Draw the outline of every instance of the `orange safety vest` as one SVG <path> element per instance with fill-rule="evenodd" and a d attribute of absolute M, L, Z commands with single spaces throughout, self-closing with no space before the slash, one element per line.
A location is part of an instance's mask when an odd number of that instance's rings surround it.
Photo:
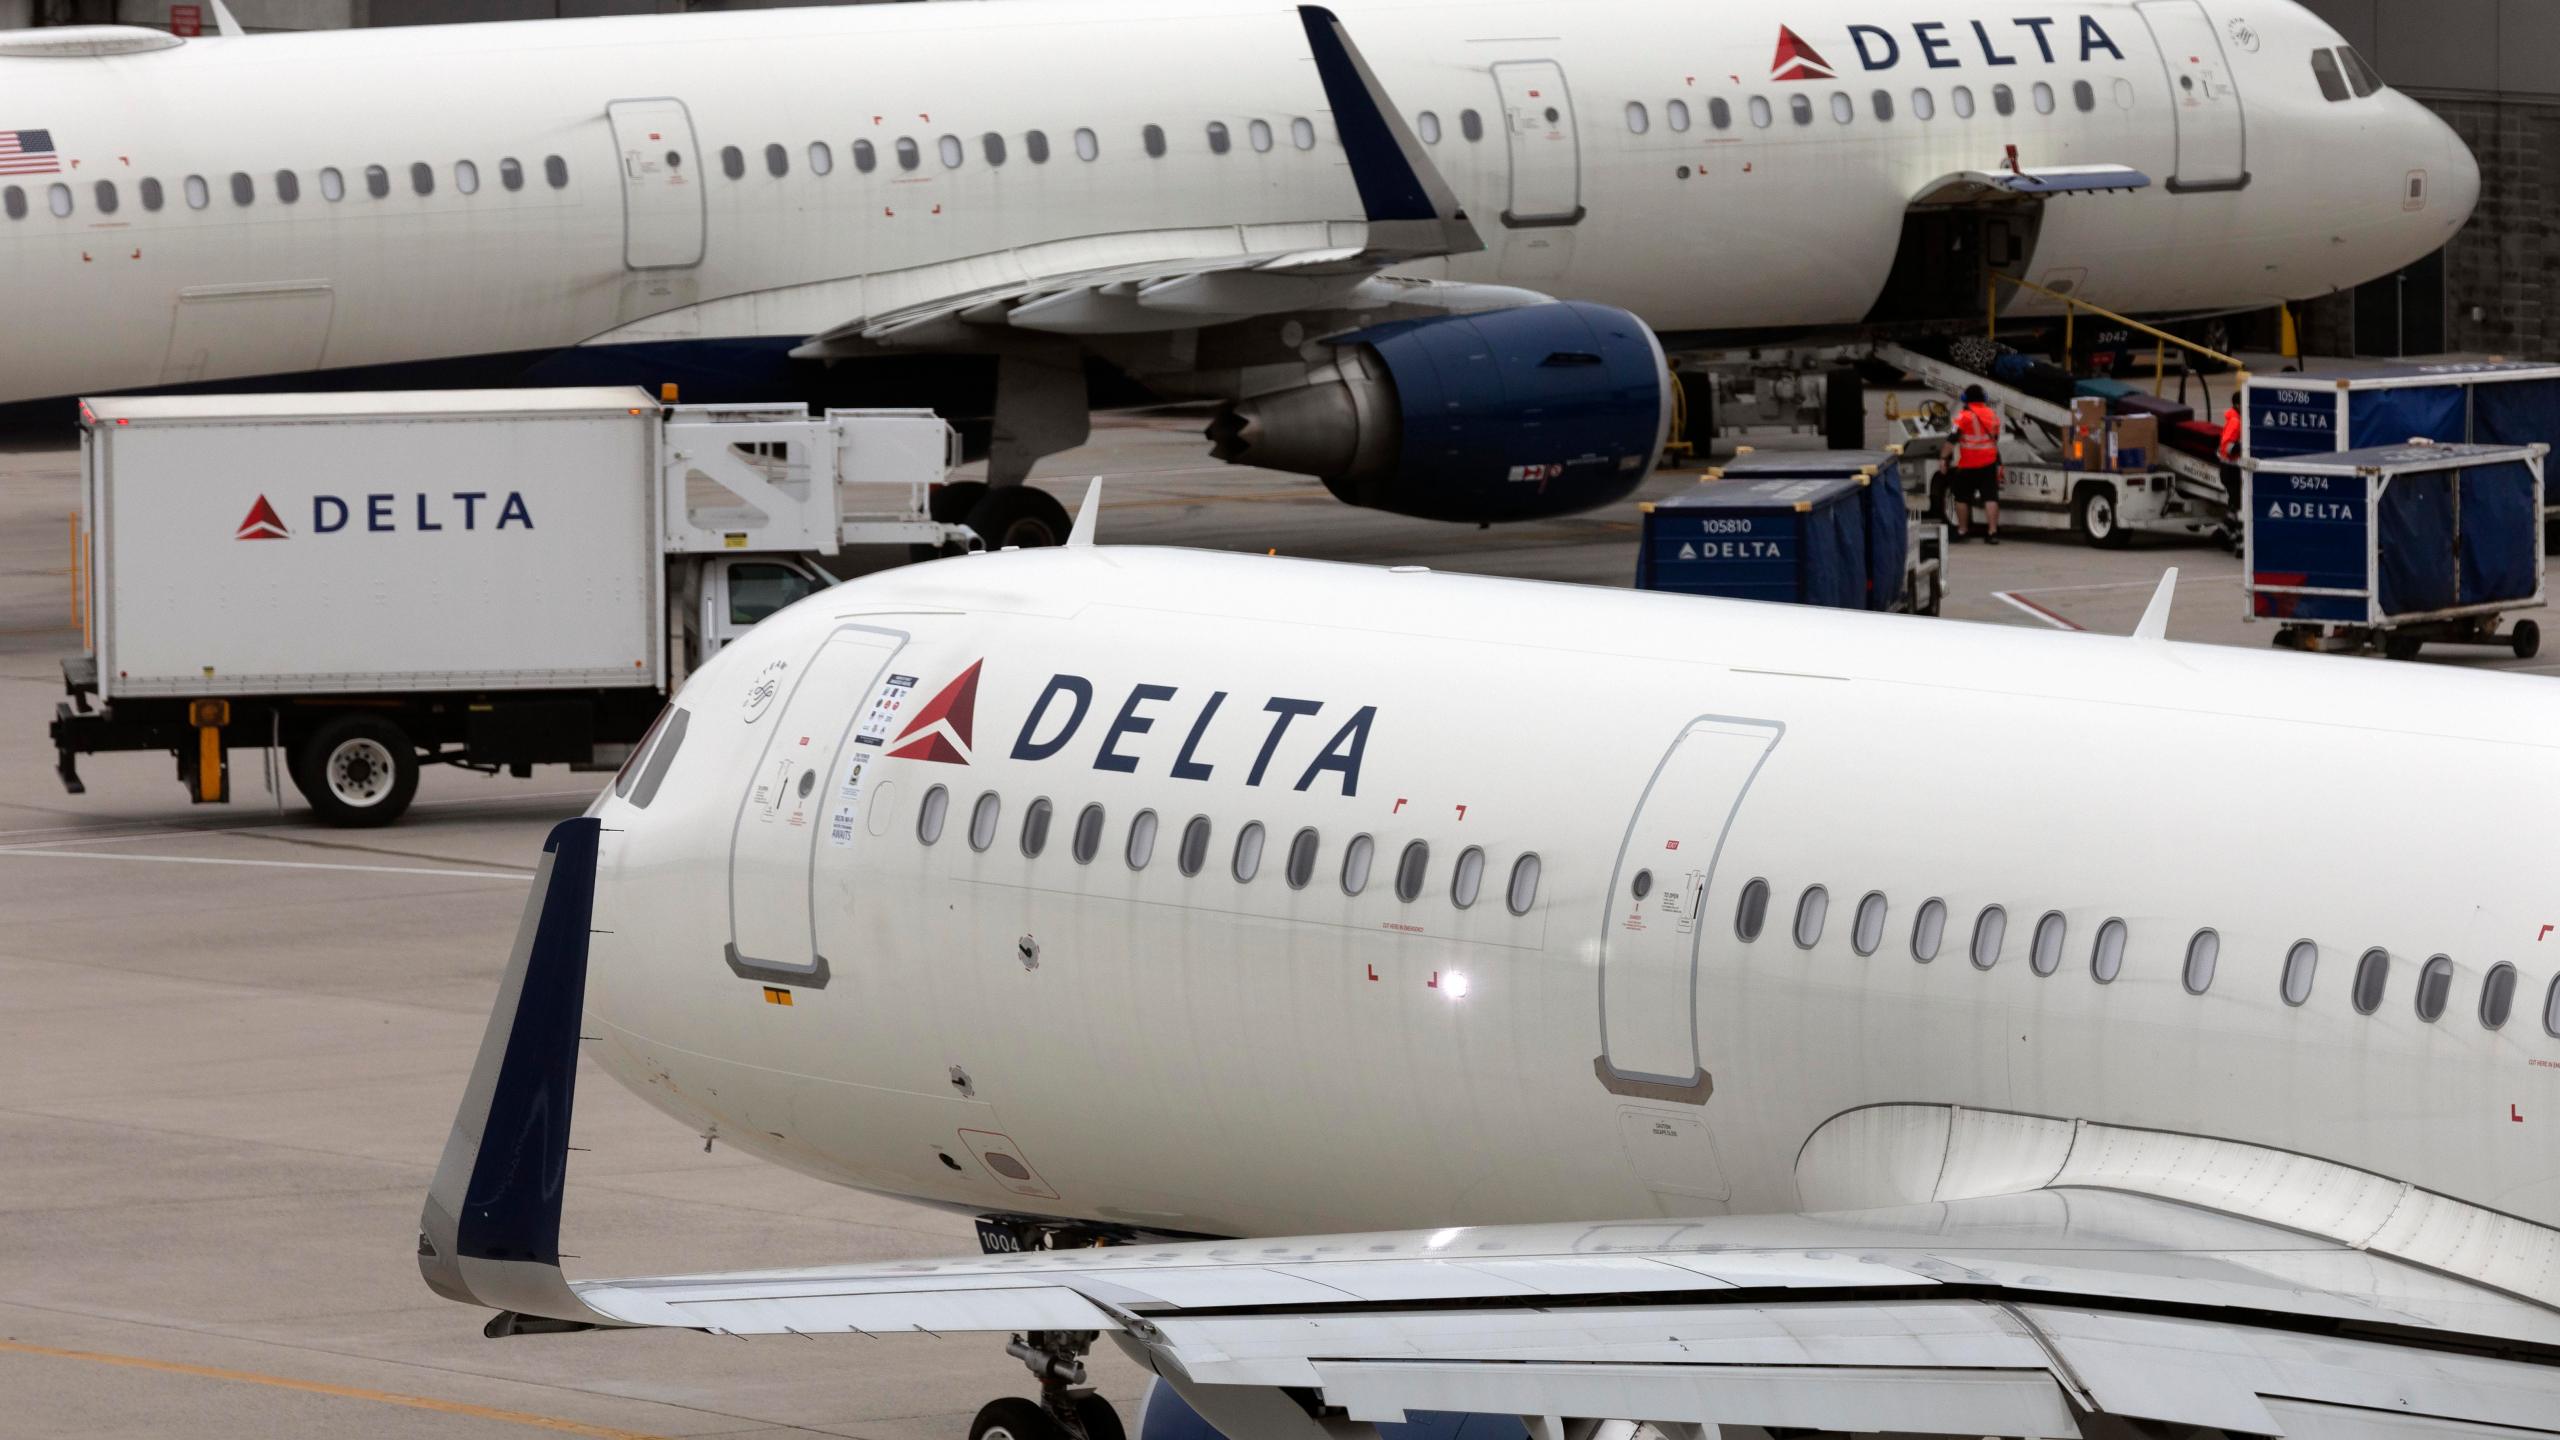
<path fill-rule="evenodd" d="M 1998 413 L 1986 404 L 1978 402 L 1967 406 L 1954 418 L 1954 429 L 1958 439 L 1957 468 L 1970 469 L 1996 465 L 1999 459 L 1998 443 L 2002 428 Z"/>
<path fill-rule="evenodd" d="M 2227 409 L 2222 424 L 2218 450 L 2219 457 L 2226 462 L 2236 461 L 2239 457 L 2243 421 L 2241 413 L 2236 406 Z"/>

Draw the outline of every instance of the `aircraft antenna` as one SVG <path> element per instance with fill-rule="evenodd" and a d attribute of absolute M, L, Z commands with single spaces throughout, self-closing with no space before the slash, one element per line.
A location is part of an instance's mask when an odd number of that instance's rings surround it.
<path fill-rule="evenodd" d="M 1086 496 L 1074 518 L 1069 535 L 1064 543 L 1069 547 L 1090 547 L 1095 545 L 1103 478 L 1098 475 L 1091 479 Z"/>
<path fill-rule="evenodd" d="M 2167 567 L 2157 588 L 2132 634 L 2135 640 L 2162 640 L 2166 638 L 2166 631 L 2179 572 L 2177 567 Z"/>

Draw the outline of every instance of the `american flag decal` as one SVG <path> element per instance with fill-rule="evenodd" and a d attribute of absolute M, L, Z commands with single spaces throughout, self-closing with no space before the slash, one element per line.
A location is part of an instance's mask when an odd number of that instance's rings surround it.
<path fill-rule="evenodd" d="M 49 130 L 27 129 L 23 130 L 0 130 L 0 176 L 60 173 L 62 167 Z"/>

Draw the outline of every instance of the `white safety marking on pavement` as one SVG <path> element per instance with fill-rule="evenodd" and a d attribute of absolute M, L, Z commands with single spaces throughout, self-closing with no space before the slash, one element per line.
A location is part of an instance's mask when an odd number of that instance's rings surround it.
<path fill-rule="evenodd" d="M 2055 628 L 2067 631 L 2082 632 L 2085 627 L 2047 608 L 2010 591 L 1994 591 L 1994 597 Z"/>
<path fill-rule="evenodd" d="M 30 857 L 41 858 L 74 858 L 126 861 L 376 873 L 461 878 L 486 878 L 530 883 L 534 876 L 527 872 L 508 872 L 216 857 L 198 857 L 52 849 L 0 848 L 0 858 Z"/>

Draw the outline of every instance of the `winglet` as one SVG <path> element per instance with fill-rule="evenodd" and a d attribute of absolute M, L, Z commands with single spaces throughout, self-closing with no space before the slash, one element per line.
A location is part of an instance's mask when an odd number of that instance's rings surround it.
<path fill-rule="evenodd" d="M 559 1269 L 558 1245 L 601 822 L 584 816 L 556 824 L 549 837 L 487 1029 L 423 1209 L 418 1247 L 419 1267 L 429 1287 L 450 1299 L 565 1321 L 601 1324 L 602 1320 L 570 1291 Z"/>
<path fill-rule="evenodd" d="M 1483 241 L 1459 205 L 1456 196 L 1401 117 L 1336 16 L 1318 5 L 1298 7 L 1312 54 L 1370 226 L 1369 248 L 1397 250 L 1411 255 L 1468 253 L 1484 249 Z"/>
<path fill-rule="evenodd" d="M 2164 640 L 2179 572 L 2177 567 L 2168 567 L 2165 571 L 2154 594 L 2130 637 L 2138 640 Z"/>
<path fill-rule="evenodd" d="M 1096 542 L 1103 478 L 1098 475 L 1092 478 L 1087 493 L 1072 522 L 1070 533 L 1064 543 L 1068 547 L 1092 547 Z"/>

